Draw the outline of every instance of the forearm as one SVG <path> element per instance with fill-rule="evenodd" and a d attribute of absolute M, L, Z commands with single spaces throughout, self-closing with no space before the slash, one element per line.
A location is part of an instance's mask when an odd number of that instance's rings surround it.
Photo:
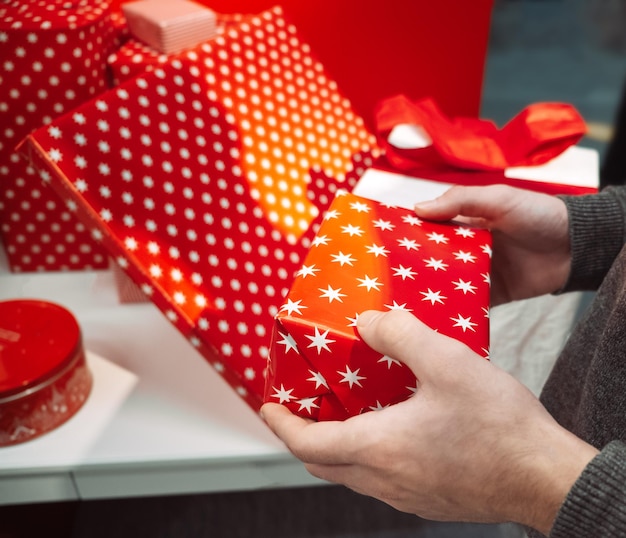
<path fill-rule="evenodd" d="M 517 457 L 512 460 L 510 466 L 512 472 L 511 483 L 502 489 L 502 500 L 506 499 L 502 515 L 505 519 L 517 522 L 548 535 L 558 517 L 562 505 L 583 472 L 598 453 L 597 449 L 582 440 L 552 421 L 540 422 L 532 426 L 531 431 L 527 434 L 528 444 L 517 448 Z M 521 453 L 525 455 L 521 460 L 517 459 Z"/>

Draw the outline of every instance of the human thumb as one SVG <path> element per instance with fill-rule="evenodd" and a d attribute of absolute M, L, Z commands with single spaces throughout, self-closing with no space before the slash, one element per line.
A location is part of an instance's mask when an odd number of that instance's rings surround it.
<path fill-rule="evenodd" d="M 409 312 L 400 310 L 394 310 L 385 312 L 370 310 L 361 313 L 357 320 L 357 329 L 364 342 L 378 352 L 405 363 L 413 372 L 416 376 L 423 380 L 431 372 L 435 372 L 452 358 L 460 342 L 440 334 L 431 329 Z"/>

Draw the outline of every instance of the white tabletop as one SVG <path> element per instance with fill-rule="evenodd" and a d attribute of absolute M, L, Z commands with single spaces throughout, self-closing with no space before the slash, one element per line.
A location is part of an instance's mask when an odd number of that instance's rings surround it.
<path fill-rule="evenodd" d="M 15 298 L 37 298 L 59 303 L 74 313 L 82 329 L 89 365 L 94 377 L 94 386 L 86 404 L 64 425 L 32 441 L 0 449 L 0 504 L 49 500 L 242 489 L 313 484 L 319 482 L 310 476 L 257 416 L 151 303 L 119 304 L 112 272 L 106 271 L 62 273 L 9 274 L 4 261 L 0 276 L 0 300 Z"/>

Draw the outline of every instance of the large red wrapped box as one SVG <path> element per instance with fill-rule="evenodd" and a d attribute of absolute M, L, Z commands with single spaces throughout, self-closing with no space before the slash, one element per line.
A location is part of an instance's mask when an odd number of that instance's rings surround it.
<path fill-rule="evenodd" d="M 166 65 L 134 78 L 29 136 L 21 149 L 48 182 L 127 273 L 200 352 L 255 409 L 262 403 L 268 346 L 274 316 L 307 252 L 323 214 L 339 185 L 350 189 L 378 154 L 375 139 L 300 38 L 294 26 L 285 20 L 279 7 L 245 21 Z"/>
<path fill-rule="evenodd" d="M 433 329 L 463 342 L 475 352 L 487 358 L 489 346 L 489 307 L 491 240 L 490 232 L 457 223 L 438 223 L 422 221 L 413 212 L 343 192 L 335 198 L 283 305 L 277 315 L 272 337 L 265 397 L 267 401 L 282 403 L 301 416 L 321 420 L 340 420 L 371 410 L 379 409 L 406 399 L 415 392 L 416 380 L 411 371 L 394 358 L 381 355 L 370 348 L 360 339 L 355 327 L 359 313 L 369 309 L 384 310 L 400 309 L 410 311 Z"/>
<path fill-rule="evenodd" d="M 27 134 L 108 89 L 107 57 L 118 44 L 118 30 L 112 22 L 108 3 L 79 0 L 73 2 L 29 0 L 4 2 L 0 9 L 0 44 L 3 60 L 0 64 L 0 189 L 0 231 L 12 271 L 21 271 L 102 268 L 108 264 L 106 253 L 92 241 L 83 225 L 64 209 L 55 193 L 43 185 L 27 162 L 19 158 L 15 147 Z"/>

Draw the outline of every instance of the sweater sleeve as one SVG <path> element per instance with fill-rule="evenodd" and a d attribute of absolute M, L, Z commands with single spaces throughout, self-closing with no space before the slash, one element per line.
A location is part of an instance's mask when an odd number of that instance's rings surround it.
<path fill-rule="evenodd" d="M 559 511 L 549 538 L 613 538 L 619 536 L 626 536 L 626 445 L 618 440 L 608 444 L 587 466 L 570 491 Z"/>
<path fill-rule="evenodd" d="M 567 207 L 572 256 L 572 263 L 568 280 L 560 292 L 597 289 L 617 256 L 626 242 L 626 187 L 610 187 L 595 195 L 577 196 L 561 196 Z"/>

